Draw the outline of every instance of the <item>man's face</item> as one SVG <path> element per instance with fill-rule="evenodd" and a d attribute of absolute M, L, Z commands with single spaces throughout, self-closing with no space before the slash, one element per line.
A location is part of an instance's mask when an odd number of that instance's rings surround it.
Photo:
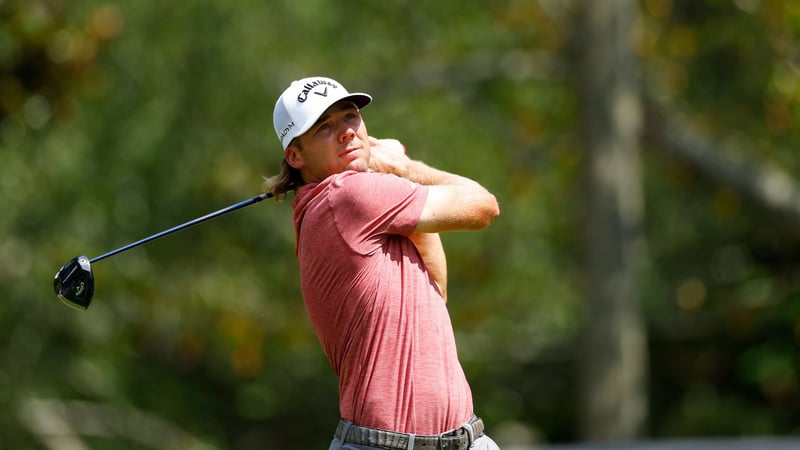
<path fill-rule="evenodd" d="M 287 162 L 293 167 L 300 170 L 304 180 L 309 183 L 321 181 L 331 175 L 347 170 L 366 171 L 368 167 L 370 152 L 367 130 L 357 107 L 352 102 L 343 100 L 329 107 L 309 130 L 292 142 L 285 152 Z"/>

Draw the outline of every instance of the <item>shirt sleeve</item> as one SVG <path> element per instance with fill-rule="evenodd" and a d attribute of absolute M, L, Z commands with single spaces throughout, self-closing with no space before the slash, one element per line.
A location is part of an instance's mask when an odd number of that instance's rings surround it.
<path fill-rule="evenodd" d="M 331 192 L 328 198 L 337 229 L 355 251 L 364 254 L 374 251 L 388 235 L 396 235 L 409 236 L 416 227 L 427 198 L 428 191 L 427 187 L 390 174 L 353 172 L 338 178 L 331 187 Z"/>

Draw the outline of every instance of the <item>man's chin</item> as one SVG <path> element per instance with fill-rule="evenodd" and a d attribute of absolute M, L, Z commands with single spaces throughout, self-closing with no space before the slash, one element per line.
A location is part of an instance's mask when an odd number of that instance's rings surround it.
<path fill-rule="evenodd" d="M 353 161 L 353 162 L 349 164 L 346 168 L 347 170 L 351 170 L 359 172 L 367 172 L 368 170 L 368 164 L 364 161 Z"/>

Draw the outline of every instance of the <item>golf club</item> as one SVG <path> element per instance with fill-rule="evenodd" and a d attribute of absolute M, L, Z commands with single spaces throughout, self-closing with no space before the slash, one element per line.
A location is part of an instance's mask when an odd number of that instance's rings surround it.
<path fill-rule="evenodd" d="M 68 306 L 77 310 L 84 311 L 89 307 L 94 293 L 94 279 L 91 264 L 117 254 L 181 230 L 253 204 L 272 197 L 273 193 L 266 193 L 243 201 L 163 231 L 90 259 L 83 255 L 77 256 L 62 266 L 60 270 L 54 276 L 54 289 L 56 294 L 62 302 Z"/>

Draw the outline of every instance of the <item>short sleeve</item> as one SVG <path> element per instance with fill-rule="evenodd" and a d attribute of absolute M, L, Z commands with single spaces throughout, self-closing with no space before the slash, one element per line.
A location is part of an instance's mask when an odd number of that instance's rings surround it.
<path fill-rule="evenodd" d="M 385 239 L 386 235 L 397 235 L 408 236 L 413 232 L 417 225 L 427 198 L 428 191 L 427 187 L 390 174 L 353 172 L 348 172 L 338 177 L 333 181 L 328 199 L 337 228 L 343 237 L 360 253 L 369 253 Z"/>

